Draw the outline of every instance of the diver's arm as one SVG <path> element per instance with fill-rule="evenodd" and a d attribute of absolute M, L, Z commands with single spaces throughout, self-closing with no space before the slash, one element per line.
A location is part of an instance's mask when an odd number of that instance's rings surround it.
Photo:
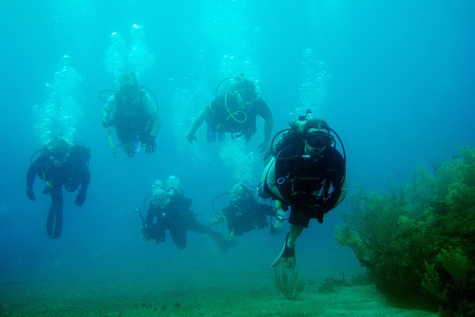
<path fill-rule="evenodd" d="M 102 117 L 106 119 L 108 119 L 110 116 L 110 111 L 107 110 L 107 106 L 104 106 L 102 110 Z"/>
<path fill-rule="evenodd" d="M 26 183 L 26 189 L 28 190 L 32 190 L 33 188 L 34 181 L 36 177 L 37 167 L 38 169 L 37 164 L 36 166 L 34 162 L 29 168 L 27 172 Z"/>
<path fill-rule="evenodd" d="M 334 170 L 331 174 L 330 181 L 333 187 L 333 192 L 330 194 L 323 207 L 325 212 L 327 212 L 334 208 L 343 201 L 346 196 L 347 187 L 346 184 L 346 175 L 345 164 L 342 157 L 338 154 L 334 159 L 338 161 L 335 165 Z M 328 192 L 328 188 L 325 188 L 325 192 Z"/>
<path fill-rule="evenodd" d="M 152 203 L 150 203 L 148 208 L 146 217 L 145 221 L 145 225 L 148 227 L 149 227 L 153 224 L 156 213 L 157 215 L 156 208 Z"/>
<path fill-rule="evenodd" d="M 340 196 L 341 192 L 341 185 L 333 188 L 333 192 L 329 195 L 328 199 L 322 205 L 323 211 L 324 213 L 328 212 L 334 208 Z"/>
<path fill-rule="evenodd" d="M 28 189 L 32 189 L 37 174 L 40 173 L 46 169 L 51 164 L 50 159 L 48 155 L 41 155 L 31 164 L 27 172 L 26 182 L 26 186 Z"/>
<path fill-rule="evenodd" d="M 145 93 L 145 102 L 143 106 L 150 119 L 151 123 L 150 137 L 154 138 L 155 140 L 160 129 L 161 125 L 158 107 L 154 99 L 147 93 Z"/>
<path fill-rule="evenodd" d="M 29 200 L 30 199 L 31 201 L 35 201 L 36 199 L 35 195 L 33 191 L 33 186 L 34 180 L 36 176 L 36 170 L 32 167 L 35 165 L 31 165 L 27 172 L 26 189 L 26 194 Z"/>
<path fill-rule="evenodd" d="M 259 146 L 259 148 L 261 152 L 265 152 L 267 150 L 273 126 L 273 117 L 272 115 L 264 120 L 264 139 Z"/>
<path fill-rule="evenodd" d="M 102 110 L 102 125 L 105 127 L 112 126 L 113 124 L 113 120 L 112 116 L 113 110 L 116 106 L 115 95 L 111 95 L 108 99 Z"/>
<path fill-rule="evenodd" d="M 335 208 L 345 199 L 347 192 L 347 190 L 346 177 L 344 181 L 343 180 L 343 185 L 342 185 L 339 197 L 333 208 Z"/>
<path fill-rule="evenodd" d="M 143 226 L 141 227 L 141 231 L 143 235 L 145 240 L 149 240 L 157 237 L 154 237 L 153 226 L 154 228 L 154 219 L 156 214 L 155 207 L 151 202 L 149 205 L 147 212 L 146 218 L 143 222 Z"/>
<path fill-rule="evenodd" d="M 90 174 L 89 170 L 87 166 L 82 166 L 84 167 L 78 167 L 81 168 L 80 174 L 81 180 L 79 191 L 74 202 L 78 207 L 82 207 L 82 206 L 86 200 L 86 195 L 89 184 L 90 178 Z"/>
<path fill-rule="evenodd" d="M 187 140 L 191 143 L 196 140 L 195 134 L 196 132 L 203 123 L 205 119 L 207 111 L 206 108 L 202 109 L 198 116 L 195 120 L 188 134 L 187 135 Z"/>
<path fill-rule="evenodd" d="M 33 191 L 33 186 L 37 173 L 40 172 L 40 169 L 45 167 L 48 162 L 49 158 L 47 156 L 43 155 L 39 157 L 30 165 L 30 166 L 27 172 L 26 181 L 26 194 L 29 199 L 33 201 L 36 199 L 36 198 Z"/>
<path fill-rule="evenodd" d="M 161 124 L 160 119 L 158 112 L 158 111 L 151 113 L 150 115 L 152 123 L 152 126 L 150 134 L 153 138 L 156 138 L 158 133 L 160 129 Z"/>

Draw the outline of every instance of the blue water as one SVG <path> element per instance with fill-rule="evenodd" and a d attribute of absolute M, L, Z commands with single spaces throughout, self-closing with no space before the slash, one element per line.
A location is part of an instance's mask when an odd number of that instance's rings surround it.
<path fill-rule="evenodd" d="M 48 289 L 61 285 L 60 281 L 78 278 L 98 286 L 122 280 L 134 287 L 134 282 L 153 278 L 168 281 L 159 287 L 180 287 L 181 281 L 207 276 L 220 281 L 256 275 L 268 280 L 266 268 L 280 248 L 284 236 L 271 236 L 266 229 L 239 238 L 239 243 L 224 255 L 205 237 L 189 232 L 187 250 L 177 250 L 170 239 L 163 245 L 143 241 L 139 230 L 140 220 L 133 211 L 140 207 L 155 180 L 174 175 L 180 178 L 184 193 L 193 199 L 193 207 L 200 221 L 207 222 L 214 216 L 210 205 L 216 196 L 229 190 L 241 178 L 257 184 L 262 168 L 257 146 L 262 138 L 262 121 L 250 143 L 207 144 L 204 125 L 197 133 L 198 143 L 188 144 L 184 138 L 195 116 L 213 98 L 215 87 L 221 79 L 242 73 L 260 82 L 265 99 L 274 113 L 274 134 L 285 127 L 309 106 L 338 132 L 346 145 L 349 195 L 362 185 L 366 190 L 388 191 L 388 182 L 407 181 L 413 168 L 423 164 L 429 166 L 456 155 L 460 145 L 475 146 L 473 123 L 475 116 L 475 21 L 475 3 L 470 1 L 293 1 L 201 0 L 193 1 L 42 1 L 25 3 L 7 0 L 0 3 L 0 54 L 1 164 L 3 168 L 0 196 L 0 284 L 45 282 Z M 50 197 L 41 195 L 41 185 L 36 181 L 37 202 L 31 202 L 24 196 L 25 178 L 31 154 L 44 143 L 44 111 L 61 92 L 72 98 L 64 103 L 73 115 L 68 122 L 72 137 L 91 148 L 91 182 L 85 205 L 81 209 L 73 205 L 74 194 L 65 194 L 63 236 L 55 242 L 46 236 L 45 223 Z M 101 90 L 116 89 L 114 69 L 120 69 L 119 60 L 110 58 L 113 31 L 119 33 L 126 44 L 123 69 L 138 72 L 140 82 L 155 92 L 162 121 L 157 152 L 152 155 L 140 153 L 131 159 L 119 150 L 116 158 L 112 157 L 105 129 L 101 125 Z M 297 246 L 300 270 L 309 278 L 319 280 L 344 273 L 350 275 L 362 272 L 350 250 L 340 249 L 333 238 L 335 227 L 342 222 L 333 210 L 322 225 L 313 222 L 300 239 Z M 135 23 L 146 33 L 140 38 L 130 33 Z M 68 80 L 58 74 L 65 70 L 74 72 Z M 225 234 L 225 226 L 217 228 Z"/>

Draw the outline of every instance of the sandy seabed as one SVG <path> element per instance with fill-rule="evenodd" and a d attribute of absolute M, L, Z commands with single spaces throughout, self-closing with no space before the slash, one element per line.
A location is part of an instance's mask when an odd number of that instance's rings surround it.
<path fill-rule="evenodd" d="M 72 292 L 64 289 L 33 291 L 26 285 L 13 285 L 2 285 L 0 304 L 0 316 L 117 316 L 163 316 L 176 317 L 187 316 L 210 317 L 235 316 L 273 316 L 277 317 L 322 316 L 402 316 L 412 317 L 421 316 L 438 316 L 437 313 L 419 310 L 414 310 L 395 307 L 387 303 L 385 299 L 373 285 L 336 288 L 334 292 L 318 292 L 318 285 L 308 285 L 296 300 L 288 300 L 275 287 L 268 285 L 251 288 L 240 285 L 223 288 L 199 289 L 193 288 L 183 291 L 153 291 L 150 287 L 118 286 L 105 292 L 92 289 Z"/>

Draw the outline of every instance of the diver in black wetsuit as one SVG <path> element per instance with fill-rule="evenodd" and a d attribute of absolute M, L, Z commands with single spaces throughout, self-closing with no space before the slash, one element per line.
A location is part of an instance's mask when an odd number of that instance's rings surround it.
<path fill-rule="evenodd" d="M 175 176 L 170 176 L 165 187 L 159 180 L 156 184 L 160 184 L 154 188 L 151 194 L 152 198 L 147 211 L 147 215 L 142 226 L 142 230 L 145 240 L 155 239 L 157 243 L 165 242 L 165 231 L 168 230 L 177 248 L 181 250 L 186 249 L 187 239 L 187 230 L 210 236 L 217 244 L 221 251 L 226 252 L 230 244 L 221 234 L 215 231 L 210 227 L 199 222 L 190 209 L 192 203 L 192 199 L 186 197 L 179 188 L 179 181 Z"/>
<path fill-rule="evenodd" d="M 281 208 L 285 211 L 290 208 L 290 214 L 289 219 L 290 229 L 281 252 L 271 266 L 283 265 L 288 268 L 295 268 L 295 244 L 302 231 L 307 228 L 311 219 L 317 219 L 318 223 L 323 223 L 324 216 L 338 205 L 346 197 L 346 157 L 343 145 L 338 135 L 324 120 L 312 118 L 311 111 L 307 111 L 306 119 L 290 123 L 291 128 L 283 131 L 280 141 L 276 146 L 272 146 L 273 156 L 268 162 L 262 176 L 259 193 L 261 197 L 276 199 L 276 208 Z M 343 154 L 336 149 L 337 139 L 341 146 Z"/>
<path fill-rule="evenodd" d="M 258 202 L 250 188 L 242 183 L 236 183 L 233 187 L 230 193 L 229 205 L 223 208 L 210 222 L 211 225 L 217 225 L 223 223 L 227 223 L 229 240 L 234 241 L 236 236 L 240 236 L 255 229 L 260 230 L 269 227 L 272 234 L 279 234 L 283 232 L 282 223 L 284 220 L 284 211 L 277 212 L 273 206 L 264 203 Z M 268 222 L 268 218 L 275 218 L 273 223 Z"/>
<path fill-rule="evenodd" d="M 261 97 L 258 88 L 255 83 L 247 79 L 242 75 L 235 78 L 226 78 L 218 85 L 216 93 L 215 99 L 203 109 L 196 118 L 186 137 L 190 143 L 197 141 L 195 134 L 202 124 L 206 121 L 207 125 L 207 136 L 208 142 L 213 142 L 217 139 L 222 142 L 225 137 L 225 133 L 230 133 L 234 137 L 243 136 L 247 142 L 257 132 L 256 125 L 258 116 L 264 119 L 264 140 L 257 146 L 262 153 L 267 150 L 273 126 L 273 118 L 272 113 L 267 104 Z M 224 93 L 218 95 L 218 89 L 224 84 Z"/>
<path fill-rule="evenodd" d="M 119 91 L 109 97 L 103 109 L 102 125 L 110 131 L 110 127 L 115 127 L 118 138 L 124 151 L 129 157 L 133 157 L 140 149 L 143 144 L 145 148 L 146 153 L 152 153 L 156 150 L 157 140 L 157 135 L 160 129 L 160 118 L 156 102 L 156 99 L 151 91 L 142 86 L 138 85 L 136 76 L 133 74 L 122 74 L 119 79 Z M 110 140 L 112 148 L 112 141 Z"/>
<path fill-rule="evenodd" d="M 51 194 L 51 203 L 47 219 L 47 233 L 50 238 L 55 239 L 60 237 L 62 232 L 63 218 L 63 196 L 62 187 L 71 192 L 79 190 L 74 203 L 80 207 L 84 204 L 90 179 L 90 174 L 88 166 L 90 155 L 90 149 L 78 143 L 72 145 L 61 138 L 57 138 L 52 141 L 42 150 L 42 154 L 31 164 L 28 170 L 26 180 L 26 195 L 30 200 L 35 201 L 36 199 L 33 189 L 34 180 L 37 176 L 45 182 L 45 187 L 42 194 Z"/>

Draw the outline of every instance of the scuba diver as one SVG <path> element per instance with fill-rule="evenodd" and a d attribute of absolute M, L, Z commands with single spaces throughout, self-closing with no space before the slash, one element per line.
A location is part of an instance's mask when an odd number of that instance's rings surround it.
<path fill-rule="evenodd" d="M 279 234 L 283 232 L 282 223 L 284 220 L 284 213 L 281 209 L 277 211 L 272 205 L 258 202 L 251 190 L 245 185 L 241 183 L 237 183 L 233 187 L 230 193 L 223 194 L 218 196 L 218 198 L 227 194 L 230 194 L 230 198 L 229 205 L 223 208 L 210 222 L 211 225 L 217 225 L 223 223 L 227 223 L 229 239 L 231 241 L 235 241 L 235 236 L 239 236 L 256 229 L 260 230 L 269 226 L 267 217 L 275 218 L 274 223 L 270 225 L 271 234 Z M 214 202 L 213 209 L 214 211 Z"/>
<path fill-rule="evenodd" d="M 272 142 L 271 148 L 272 156 L 268 161 L 263 173 L 259 187 L 259 195 L 264 198 L 271 198 L 276 200 L 276 207 L 287 211 L 290 205 L 291 212 L 289 217 L 290 231 L 287 235 L 281 252 L 270 267 L 282 265 L 288 268 L 295 268 L 295 244 L 303 229 L 308 227 L 310 219 L 316 218 L 319 223 L 323 223 L 324 215 L 337 206 L 346 197 L 346 156 L 343 144 L 338 135 L 324 120 L 314 119 L 311 111 L 307 109 L 307 115 L 294 122 L 289 123 L 291 128 L 281 131 L 274 138 L 281 136 L 277 143 Z M 336 137 L 341 147 L 342 155 L 336 148 Z"/>
<path fill-rule="evenodd" d="M 140 149 L 141 145 L 145 146 L 146 153 L 153 153 L 156 149 L 156 140 L 160 127 L 160 120 L 155 99 L 151 91 L 147 92 L 145 88 L 138 85 L 136 76 L 133 73 L 120 76 L 119 81 L 119 90 L 109 97 L 103 109 L 102 125 L 109 130 L 109 141 L 115 155 L 115 151 L 111 137 L 109 128 L 115 126 L 118 138 L 125 152 L 129 157 L 133 157 Z"/>
<path fill-rule="evenodd" d="M 220 142 L 224 140 L 224 133 L 231 133 L 233 137 L 244 136 L 247 142 L 256 131 L 256 121 L 258 115 L 264 119 L 264 139 L 259 145 L 259 151 L 264 152 L 267 150 L 273 126 L 273 116 L 266 102 L 261 97 L 255 84 L 242 76 L 234 78 L 226 78 L 219 83 L 215 93 L 215 99 L 203 109 L 195 120 L 187 136 L 187 140 L 191 143 L 197 140 L 195 134 L 205 120 L 207 124 L 207 138 L 208 142 L 214 142 L 217 137 Z M 218 92 L 224 83 L 224 92 L 220 94 Z"/>
<path fill-rule="evenodd" d="M 90 149 L 79 143 L 70 144 L 62 138 L 56 138 L 43 148 L 35 153 L 32 158 L 38 153 L 41 153 L 31 164 L 28 170 L 26 180 L 26 195 L 30 200 L 35 201 L 36 199 L 33 189 L 34 180 L 37 176 L 45 182 L 45 187 L 42 194 L 50 194 L 51 198 L 51 203 L 47 219 L 47 233 L 50 238 L 55 239 L 61 237 L 63 222 L 63 195 L 62 186 L 69 192 L 79 191 L 74 202 L 79 208 L 84 204 L 90 179 L 90 174 L 88 166 L 90 157 Z"/>
<path fill-rule="evenodd" d="M 216 242 L 221 251 L 225 252 L 229 249 L 230 244 L 220 233 L 216 232 L 209 226 L 199 223 L 190 207 L 192 203 L 192 199 L 186 197 L 179 187 L 179 179 L 171 175 L 164 186 L 161 181 L 156 181 L 151 192 L 144 201 L 144 206 L 149 196 L 151 199 L 147 210 L 147 214 L 145 219 L 139 214 L 142 220 L 142 225 L 141 230 L 145 240 L 153 239 L 158 243 L 166 241 L 165 231 L 168 230 L 177 248 L 181 250 L 186 249 L 187 239 L 187 230 L 210 236 L 214 242 Z"/>

